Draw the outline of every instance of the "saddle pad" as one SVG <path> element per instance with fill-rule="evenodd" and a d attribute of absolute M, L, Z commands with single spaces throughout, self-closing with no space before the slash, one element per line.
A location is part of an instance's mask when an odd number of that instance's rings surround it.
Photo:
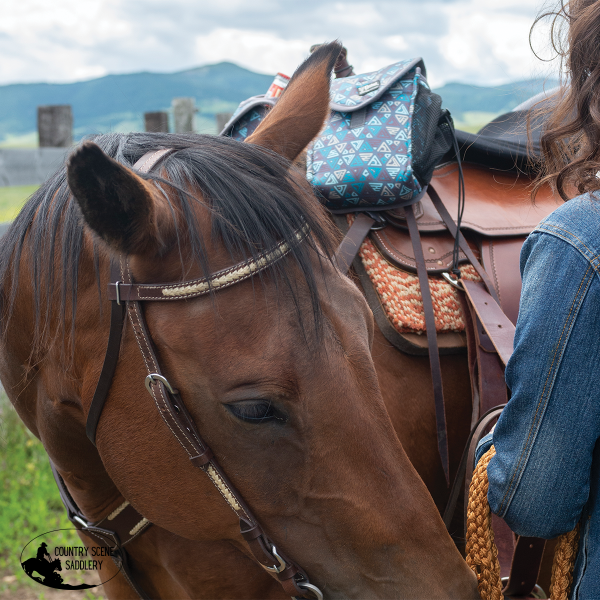
<path fill-rule="evenodd" d="M 415 273 L 404 271 L 386 261 L 368 236 L 360 247 L 359 254 L 363 265 L 388 319 L 399 334 L 414 333 L 421 335 L 426 332 L 422 298 L 418 277 Z M 461 332 L 465 330 L 466 323 L 457 290 L 443 279 L 442 275 L 430 275 L 429 280 L 437 332 Z M 460 267 L 462 278 L 473 281 L 481 281 L 475 270 L 470 264 Z M 354 217 L 348 216 L 349 224 Z"/>

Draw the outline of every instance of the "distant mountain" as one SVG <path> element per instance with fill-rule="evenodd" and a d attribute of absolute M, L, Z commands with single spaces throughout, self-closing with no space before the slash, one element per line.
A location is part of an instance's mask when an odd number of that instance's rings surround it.
<path fill-rule="evenodd" d="M 267 91 L 273 76 L 256 73 L 229 62 L 223 62 L 175 73 L 155 73 L 147 72 L 107 76 L 92 80 L 67 84 L 19 84 L 0 86 L 0 141 L 8 136 L 22 136 L 36 131 L 37 105 L 71 104 L 73 108 L 75 139 L 90 133 L 112 131 L 139 131 L 143 129 L 143 112 L 169 109 L 173 97 L 194 97 L 199 110 L 196 120 L 197 131 L 216 133 L 214 114 L 220 112 L 232 112 L 242 99 Z M 537 79 L 493 87 L 482 87 L 457 83 L 449 83 L 436 90 L 442 96 L 444 105 L 450 110 L 459 127 L 472 121 L 483 124 L 493 115 L 508 111 L 543 89 L 553 88 L 553 83 Z M 479 125 L 471 125 L 476 130 Z"/>
<path fill-rule="evenodd" d="M 194 97 L 200 110 L 197 120 L 200 129 L 214 123 L 214 114 L 218 112 L 232 112 L 243 99 L 266 91 L 273 79 L 271 75 L 258 74 L 228 62 L 224 62 L 170 74 L 144 72 L 119 75 L 110 75 L 92 80 L 67 84 L 17 84 L 0 86 L 0 140 L 8 134 L 21 135 L 36 130 L 37 105 L 71 104 L 73 109 L 75 134 L 77 138 L 92 132 L 143 130 L 143 112 L 169 110 L 173 97 Z"/>
<path fill-rule="evenodd" d="M 449 109 L 452 114 L 460 120 L 464 117 L 465 113 L 476 112 L 502 114 L 511 110 L 526 100 L 536 95 L 544 90 L 548 91 L 557 86 L 557 81 L 542 79 L 533 79 L 492 87 L 483 87 L 459 83 L 449 83 L 435 90 L 443 98 L 443 106 Z"/>

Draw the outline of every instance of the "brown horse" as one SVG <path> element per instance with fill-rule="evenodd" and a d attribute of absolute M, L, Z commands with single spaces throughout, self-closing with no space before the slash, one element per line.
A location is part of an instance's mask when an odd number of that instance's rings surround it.
<path fill-rule="evenodd" d="M 0 258 L 3 334 L 0 361 L 0 379 L 22 420 L 40 440 L 87 520 L 98 521 L 119 507 L 125 498 L 154 525 L 127 546 L 134 579 L 151 598 L 284 598 L 280 585 L 256 564 L 239 532 L 237 519 L 207 476 L 192 465 L 143 386 L 147 371 L 131 325 L 125 327 L 118 364 L 93 445 L 85 435 L 86 419 L 102 366 L 111 318 L 106 293 L 111 258 L 126 257 L 135 282 L 183 282 L 227 268 L 286 242 L 290 253 L 253 277 L 196 299 L 146 303 L 143 312 L 163 371 L 180 392 L 188 412 L 223 468 L 277 546 L 304 569 L 326 598 L 478 598 L 476 582 L 445 529 L 435 505 L 398 439 L 392 421 L 426 479 L 435 480 L 437 454 L 418 448 L 417 429 L 428 431 L 433 413 L 429 401 L 420 398 L 428 385 L 427 362 L 400 355 L 375 332 L 371 312 L 357 287 L 329 260 L 338 237 L 309 187 L 291 165 L 322 126 L 328 110 L 330 72 L 340 47 L 333 43 L 318 50 L 297 71 L 280 102 L 247 144 L 209 136 L 171 136 L 158 134 L 106 135 L 77 148 L 64 168 L 29 201 L 4 238 Z M 153 175 L 142 177 L 129 168 L 149 151 L 160 148 L 174 149 Z M 137 597 L 121 573 L 104 586 L 109 598 Z M 387 408 L 379 388 L 378 376 L 386 384 L 395 377 Z M 298 241 L 307 224 L 311 234 Z"/>

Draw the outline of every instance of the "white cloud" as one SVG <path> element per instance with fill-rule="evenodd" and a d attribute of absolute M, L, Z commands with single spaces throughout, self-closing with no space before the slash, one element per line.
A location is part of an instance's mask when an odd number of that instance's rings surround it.
<path fill-rule="evenodd" d="M 529 34 L 533 21 L 531 13 L 510 10 L 511 5 L 517 6 L 516 2 L 493 0 L 483 3 L 479 0 L 473 0 L 444 7 L 449 26 L 448 32 L 439 42 L 442 53 L 446 58 L 449 68 L 445 78 L 464 79 L 467 72 L 472 82 L 482 81 L 491 84 L 545 75 L 548 71 L 548 67 L 535 58 L 529 44 Z M 547 29 L 541 26 L 540 31 L 547 36 Z"/>
<path fill-rule="evenodd" d="M 76 0 L 58 0 L 51 2 L 36 0 L 9 1 L 9 7 L 4 6 L 0 20 L 0 82 L 41 81 L 68 81 L 99 76 L 107 73 L 107 67 L 95 57 L 95 49 L 101 44 L 111 44 L 132 34 L 130 23 L 118 18 L 115 9 L 119 4 L 118 0 L 87 0 L 83 3 Z"/>
<path fill-rule="evenodd" d="M 279 71 L 291 76 L 295 69 L 308 54 L 309 48 L 313 41 L 309 38 L 284 39 L 275 33 L 267 31 L 246 31 L 238 29 L 217 28 L 208 34 L 195 36 L 195 56 L 198 63 L 212 63 L 225 60 L 234 62 L 252 70 L 268 73 L 274 73 Z"/>
<path fill-rule="evenodd" d="M 529 28 L 541 6 L 536 0 L 307 0 L 300 2 L 280 0 L 225 0 L 199 2 L 195 0 L 56 0 L 3 0 L 0 22 L 0 83 L 27 81 L 70 81 L 112 73 L 133 72 L 142 70 L 175 71 L 203 64 L 229 60 L 260 72 L 292 72 L 305 56 L 313 43 L 340 38 L 348 47 L 350 61 L 358 72 L 374 70 L 403 58 L 423 55 L 427 65 L 430 81 L 436 86 L 450 80 L 484 84 L 496 83 L 538 75 L 546 68 L 534 59 L 528 43 Z"/>

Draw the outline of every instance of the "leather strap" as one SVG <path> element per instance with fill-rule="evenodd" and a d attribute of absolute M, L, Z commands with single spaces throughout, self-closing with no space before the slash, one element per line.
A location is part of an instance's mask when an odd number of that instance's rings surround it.
<path fill-rule="evenodd" d="M 482 417 L 473 431 L 470 437 L 470 442 L 466 448 L 467 455 L 465 479 L 465 498 L 468 500 L 470 484 L 472 479 L 476 449 L 479 442 L 489 430 L 494 420 L 498 418 L 504 407 L 505 406 L 498 406 L 491 410 Z M 467 512 L 468 502 L 465 502 L 464 513 L 464 523 L 466 528 L 467 518 Z"/>
<path fill-rule="evenodd" d="M 546 542 L 546 540 L 539 538 L 518 536 L 516 541 L 510 569 L 510 574 L 507 582 L 501 593 L 506 597 L 522 597 L 529 596 L 534 589 L 537 583 Z"/>
<path fill-rule="evenodd" d="M 111 386 L 118 359 L 124 322 L 123 303 L 144 360 L 147 372 L 146 385 L 155 402 L 159 413 L 188 456 L 194 466 L 205 472 L 240 520 L 240 530 L 257 562 L 279 581 L 287 595 L 300 598 L 314 598 L 308 577 L 300 567 L 275 548 L 237 491 L 216 461 L 210 449 L 202 439 L 178 392 L 172 388 L 161 372 L 139 300 L 177 300 L 180 296 L 190 298 L 235 283 L 253 275 L 265 265 L 271 264 L 289 252 L 290 246 L 283 243 L 258 260 L 253 259 L 198 281 L 152 286 L 134 285 L 127 261 L 122 258 L 119 265 L 112 261 L 108 296 L 112 299 L 111 326 L 104 363 L 89 411 L 86 432 L 93 443 L 98 423 Z M 90 526 L 82 516 L 75 515 L 86 532 L 97 536 L 106 535 L 119 551 L 115 553 L 115 562 L 127 570 L 128 558 L 116 532 L 99 527 L 104 521 Z M 142 172 L 147 172 L 174 149 L 164 149 L 145 154 L 133 167 Z M 139 534 L 149 523 L 143 518 L 139 525 L 130 530 L 130 534 Z M 132 588 L 145 599 L 128 571 L 125 576 Z M 296 234 L 298 243 L 308 234 L 308 226 Z M 129 503 L 124 503 L 121 511 L 124 515 Z M 119 517 L 112 512 L 106 519 Z M 73 509 L 74 503 L 65 507 Z M 126 518 L 121 516 L 124 526 Z M 302 585 L 310 585 L 307 590 Z"/>
<path fill-rule="evenodd" d="M 489 292 L 499 305 L 500 302 L 496 290 L 489 276 L 483 268 L 481 264 L 477 259 L 470 248 L 464 237 L 459 231 L 454 221 L 433 186 L 429 185 L 428 190 L 428 194 L 431 200 L 447 228 L 455 239 L 459 235 L 459 246 L 475 269 L 488 289 Z"/>
<path fill-rule="evenodd" d="M 447 529 L 449 529 L 456 507 L 462 484 L 467 471 L 468 458 L 471 453 L 471 449 L 474 443 L 475 450 L 482 436 L 481 432 L 485 430 L 493 420 L 498 418 L 505 405 L 501 405 L 492 408 L 485 413 L 477 422 L 471 431 L 462 454 L 457 473 L 453 482 L 448 501 L 443 516 L 443 520 Z"/>
<path fill-rule="evenodd" d="M 95 446 L 97 426 L 113 380 L 118 361 L 123 328 L 125 317 L 125 304 L 120 302 L 111 302 L 111 319 L 109 337 L 104 361 L 88 414 L 86 422 L 86 435 Z M 145 153 L 132 167 L 142 173 L 147 173 L 165 157 L 175 151 L 172 147 Z M 120 281 L 118 266 L 111 260 L 111 281 Z"/>
<path fill-rule="evenodd" d="M 334 261 L 342 273 L 347 274 L 351 264 L 358 253 L 361 245 L 376 221 L 365 213 L 358 213 L 338 248 L 334 257 Z"/>
<path fill-rule="evenodd" d="M 513 351 L 513 347 L 515 331 L 515 327 L 508 317 L 504 313 L 496 300 L 489 294 L 481 283 L 470 281 L 463 279 L 461 281 L 468 298 L 487 334 L 504 365 L 505 366 Z"/>
<path fill-rule="evenodd" d="M 414 252 L 422 298 L 429 352 L 429 356 L 434 398 L 438 448 L 447 484 L 449 485 L 449 459 L 446 422 L 441 370 L 433 305 L 426 266 L 418 228 L 414 212 L 414 205 L 405 207 L 406 218 Z"/>
<path fill-rule="evenodd" d="M 149 173 L 162 159 L 176 151 L 174 148 L 165 148 L 145 153 L 133 166 L 133 168 L 144 174 Z"/>
<path fill-rule="evenodd" d="M 52 462 L 50 461 L 51 468 L 62 502 L 66 509 L 69 520 L 79 529 L 93 536 L 101 545 L 112 549 L 124 547 L 144 532 L 152 524 L 147 520 L 128 502 L 124 500 L 122 504 L 101 520 L 94 523 L 88 521 L 70 494 L 61 476 Z"/>
<path fill-rule="evenodd" d="M 499 559 L 502 571 L 509 573 L 508 581 L 503 590 L 503 597 L 527 597 L 534 589 L 538 578 L 545 545 L 545 540 L 537 538 L 517 537 L 516 543 L 513 542 L 513 534 L 504 521 L 495 515 L 492 515 L 494 531 L 499 554 Z M 482 437 L 487 433 L 491 425 L 500 415 L 505 405 L 500 405 L 491 409 L 484 414 L 473 429 L 467 442 L 444 515 L 444 522 L 448 528 L 452 519 L 463 478 L 465 479 L 465 497 L 468 498 L 468 493 L 471 481 L 475 454 L 477 446 Z M 465 504 L 465 525 L 467 507 Z"/>
<path fill-rule="evenodd" d="M 112 383 L 119 357 L 120 347 L 125 316 L 125 303 L 111 302 L 111 316 L 109 338 L 105 354 L 104 361 L 101 372 L 88 413 L 86 424 L 86 434 L 92 444 L 96 445 L 96 434 L 98 423 Z M 111 275 L 118 274 L 118 266 L 111 264 Z"/>
<path fill-rule="evenodd" d="M 480 414 L 483 414 L 492 407 L 504 404 L 508 401 L 506 384 L 504 377 L 504 367 L 493 345 L 466 294 L 458 294 L 466 321 L 465 331 L 467 336 L 468 364 L 471 382 L 473 404 L 471 428 L 475 426 Z"/>
<path fill-rule="evenodd" d="M 140 302 L 130 300 L 127 304 L 127 314 L 144 361 L 148 375 L 154 383 L 149 383 L 148 388 L 154 400 L 160 415 L 189 457 L 193 465 L 205 472 L 239 519 L 241 533 L 248 541 L 248 545 L 256 561 L 278 580 L 287 594 L 299 597 L 306 597 L 307 592 L 297 584 L 309 582 L 306 573 L 297 565 L 278 550 L 265 533 L 237 490 L 223 471 L 197 429 L 178 392 L 171 387 L 160 368 L 147 327 Z M 121 271 L 121 280 L 125 285 L 133 283 L 128 264 L 123 259 Z M 283 567 L 276 555 L 281 557 L 284 562 Z"/>
<path fill-rule="evenodd" d="M 169 301 L 199 297 L 239 283 L 270 267 L 276 262 L 288 255 L 294 244 L 302 241 L 308 234 L 310 230 L 307 224 L 296 232 L 296 239 L 293 243 L 282 242 L 256 256 L 214 273 L 209 276 L 183 282 L 163 284 L 139 284 L 125 281 L 120 277 L 116 279 L 112 278 L 108 286 L 108 299 L 115 301 L 139 301 L 143 300 L 160 301 Z"/>
<path fill-rule="evenodd" d="M 508 573 L 508 582 L 503 592 L 503 596 L 526 596 L 530 594 L 536 585 L 540 569 L 544 546 L 544 541 L 536 538 L 525 538 L 520 542 L 518 537 L 516 545 L 514 540 L 515 536 L 503 519 L 493 513 L 492 522 L 501 570 L 501 575 Z M 468 498 L 468 493 L 472 477 L 476 449 L 480 440 L 488 431 L 492 421 L 499 417 L 503 407 L 497 407 L 488 412 L 480 421 L 473 433 L 468 447 L 466 464 L 467 468 L 465 480 L 465 497 Z M 465 503 L 465 527 L 467 516 L 467 503 Z"/>
<path fill-rule="evenodd" d="M 94 539 L 100 546 L 109 548 L 111 552 L 110 556 L 129 584 L 141 600 L 150 600 L 148 595 L 144 591 L 134 580 L 128 560 L 128 555 L 125 546 L 144 532 L 151 524 L 126 501 L 103 519 L 95 523 L 88 522 L 69 492 L 61 476 L 51 460 L 50 465 L 62 502 L 67 511 L 67 515 L 72 524 L 78 529 Z"/>
<path fill-rule="evenodd" d="M 475 427 L 481 415 L 484 411 L 480 411 L 480 405 L 478 375 L 478 367 L 477 363 L 478 353 L 477 343 L 471 309 L 464 294 L 458 294 L 458 298 L 465 318 L 465 332 L 467 344 L 467 359 L 472 396 L 472 411 L 470 428 L 471 432 Z"/>

